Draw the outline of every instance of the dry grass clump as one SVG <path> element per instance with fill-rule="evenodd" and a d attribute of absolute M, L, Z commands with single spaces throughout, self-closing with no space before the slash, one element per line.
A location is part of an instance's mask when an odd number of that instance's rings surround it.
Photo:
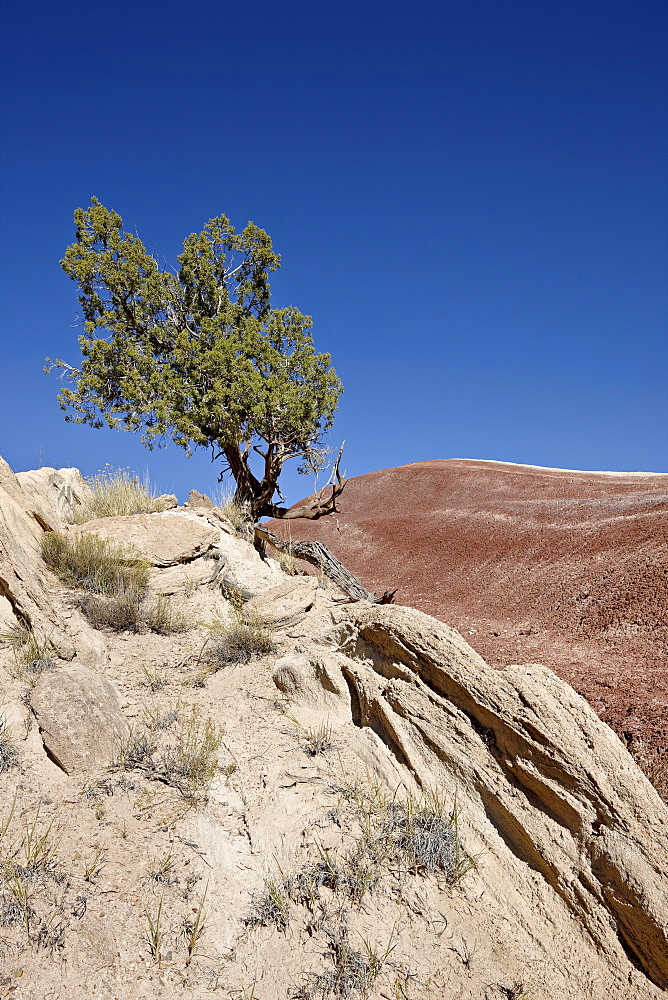
<path fill-rule="evenodd" d="M 143 593 L 148 585 L 149 563 L 127 547 L 92 534 L 67 535 L 56 532 L 46 532 L 42 538 L 42 556 L 47 565 L 65 582 L 96 594 Z"/>
<path fill-rule="evenodd" d="M 64 874 L 51 837 L 52 823 L 45 828 L 39 828 L 39 808 L 32 822 L 27 822 L 23 835 L 13 839 L 8 834 L 16 807 L 16 795 L 7 816 L 0 820 L 0 924 L 8 928 L 14 925 L 23 931 L 28 942 L 37 949 L 45 949 L 52 953 L 64 947 L 64 935 L 67 925 L 64 915 L 64 907 L 70 883 Z M 60 885 L 57 900 L 53 890 L 54 882 Z"/>
<path fill-rule="evenodd" d="M 110 628 L 116 631 L 131 631 L 140 632 L 148 630 L 163 635 L 178 634 L 192 627 L 192 621 L 184 611 L 176 606 L 169 597 L 160 596 L 153 600 L 147 599 L 146 594 L 134 588 L 120 588 L 117 592 L 110 594 L 88 594 L 81 600 L 81 609 L 93 626 L 97 628 Z"/>
<path fill-rule="evenodd" d="M 75 523 L 83 523 L 95 518 L 131 515 L 137 513 L 148 513 L 159 512 L 165 509 L 163 502 L 159 501 L 147 477 L 142 483 L 137 474 L 121 468 L 115 469 L 107 465 L 104 470 L 85 480 L 91 491 L 91 497 L 85 507 L 75 513 L 74 517 Z"/>
<path fill-rule="evenodd" d="M 50 639 L 39 639 L 32 627 L 18 621 L 0 633 L 0 646 L 8 646 L 12 650 L 16 666 L 16 675 L 32 687 L 40 674 L 55 667 L 56 650 Z"/>
<path fill-rule="evenodd" d="M 311 973 L 307 975 L 305 984 L 293 996 L 295 1000 L 325 1000 L 329 997 L 337 997 L 346 1000 L 361 996 L 367 996 L 395 946 L 391 939 L 382 954 L 367 941 L 363 941 L 364 951 L 356 950 L 350 942 L 348 926 L 344 916 L 338 926 L 327 931 L 328 941 L 328 951 L 333 967 L 324 973 Z"/>
<path fill-rule="evenodd" d="M 246 613 L 241 599 L 231 599 L 231 616 L 229 621 L 216 620 L 209 626 L 210 640 L 207 650 L 207 658 L 214 670 L 231 663 L 245 664 L 251 661 L 276 652 L 277 648 L 270 627 L 259 615 Z"/>
<path fill-rule="evenodd" d="M 150 564 L 131 549 L 93 534 L 69 535 L 49 531 L 42 538 L 42 554 L 45 561 L 63 581 L 88 591 L 80 602 L 81 609 L 95 628 L 109 628 L 119 631 L 139 631 L 148 630 L 165 635 L 182 632 L 192 626 L 188 616 L 165 595 L 149 600 L 147 593 Z"/>
<path fill-rule="evenodd" d="M 340 853 L 319 847 L 317 860 L 292 872 L 267 879 L 262 890 L 252 896 L 250 913 L 244 922 L 250 927 L 274 925 L 279 931 L 285 931 L 291 921 L 292 905 L 304 906 L 311 915 L 309 925 L 312 930 L 327 929 L 330 921 L 328 902 L 333 896 L 321 894 L 324 888 L 338 900 L 339 910 L 350 904 L 360 908 L 368 892 L 381 888 L 386 877 L 402 881 L 408 876 L 434 875 L 452 886 L 475 866 L 476 861 L 464 851 L 459 838 L 457 809 L 447 810 L 443 801 L 436 793 L 427 793 L 421 797 L 409 796 L 402 800 L 390 795 L 376 782 L 368 791 L 355 784 L 338 790 L 351 809 L 360 831 L 346 852 Z M 359 954 L 351 952 L 346 939 L 340 937 L 338 946 L 333 949 L 341 968 L 347 968 L 351 973 L 348 985 L 353 983 L 352 968 L 361 969 Z M 315 977 L 300 995 L 307 999 L 328 996 L 327 988 L 336 996 L 353 995 L 330 988 L 334 980 Z M 342 960 L 349 953 L 350 964 Z"/>
<path fill-rule="evenodd" d="M 19 761 L 19 755 L 13 738 L 7 726 L 6 720 L 0 716 L 0 773 L 5 772 L 18 765 Z"/>
<path fill-rule="evenodd" d="M 222 742 L 223 731 L 215 726 L 210 718 L 202 720 L 198 707 L 192 706 L 189 714 L 179 713 L 179 725 L 174 743 L 161 746 L 155 734 L 156 730 L 149 722 L 149 731 L 131 734 L 128 740 L 121 744 L 118 755 L 111 768 L 127 771 L 137 769 L 143 771 L 147 777 L 156 779 L 175 788 L 189 801 L 195 801 L 203 795 L 216 773 L 218 765 L 217 754 Z"/>
<path fill-rule="evenodd" d="M 344 795 L 352 803 L 362 827 L 362 835 L 358 851 L 373 864 L 391 868 L 395 874 L 434 874 L 444 878 L 449 885 L 453 885 L 476 866 L 476 859 L 465 852 L 460 842 L 457 804 L 449 810 L 437 791 L 429 791 L 418 797 L 410 795 L 403 799 L 388 796 L 379 784 L 374 784 L 369 794 L 355 786 L 344 789 Z"/>
<path fill-rule="evenodd" d="M 269 877 L 265 882 L 263 888 L 252 896 L 250 913 L 243 922 L 250 927 L 274 925 L 279 931 L 286 931 L 290 921 L 290 897 L 284 882 Z"/>
<path fill-rule="evenodd" d="M 242 532 L 245 530 L 246 526 L 252 523 L 252 519 L 250 511 L 250 504 L 241 502 L 235 499 L 234 493 L 219 486 L 217 492 L 213 496 L 213 501 L 215 505 L 230 522 L 237 531 Z"/>

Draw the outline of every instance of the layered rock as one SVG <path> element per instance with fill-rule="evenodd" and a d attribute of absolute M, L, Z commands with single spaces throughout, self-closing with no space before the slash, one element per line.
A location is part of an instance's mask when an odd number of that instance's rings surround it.
<path fill-rule="evenodd" d="M 483 850 L 486 890 L 509 918 L 538 940 L 551 942 L 551 926 L 558 924 L 568 941 L 575 932 L 590 937 L 621 973 L 629 953 L 648 979 L 663 989 L 668 989 L 668 809 L 612 731 L 598 718 L 586 702 L 547 668 L 534 664 L 493 671 L 454 630 L 413 609 L 362 605 L 336 612 L 338 624 L 320 640 L 326 649 L 279 662 L 273 679 L 297 704 L 338 719 L 347 711 L 354 724 L 372 735 L 403 774 L 405 783 L 425 789 L 453 789 L 477 848 Z"/>

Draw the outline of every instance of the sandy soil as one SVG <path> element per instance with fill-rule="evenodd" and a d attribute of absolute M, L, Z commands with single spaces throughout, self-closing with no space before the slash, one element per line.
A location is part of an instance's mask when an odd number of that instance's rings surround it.
<path fill-rule="evenodd" d="M 374 591 L 398 588 L 395 601 L 421 609 L 456 627 L 488 663 L 500 668 L 512 663 L 543 662 L 582 694 L 638 757 L 668 752 L 668 475 L 579 472 L 474 460 L 455 459 L 418 463 L 350 479 L 340 502 L 340 514 L 315 522 L 290 521 L 293 539 L 321 539 Z M 274 521 L 273 530 L 287 538 L 287 525 Z"/>

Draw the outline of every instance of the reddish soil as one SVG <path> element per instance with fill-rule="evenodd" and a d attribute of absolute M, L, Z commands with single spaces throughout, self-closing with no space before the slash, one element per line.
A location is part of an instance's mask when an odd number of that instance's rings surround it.
<path fill-rule="evenodd" d="M 453 459 L 412 464 L 351 479 L 339 501 L 340 513 L 317 521 L 272 522 L 271 528 L 284 537 L 322 540 L 373 591 L 397 588 L 395 602 L 418 608 L 457 628 L 488 663 L 498 668 L 514 663 L 540 662 L 548 666 L 583 695 L 640 760 L 668 753 L 668 475 L 572 472 L 493 462 Z"/>

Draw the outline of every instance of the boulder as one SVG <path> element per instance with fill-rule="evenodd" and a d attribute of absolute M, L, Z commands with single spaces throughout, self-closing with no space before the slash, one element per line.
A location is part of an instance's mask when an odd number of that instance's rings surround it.
<path fill-rule="evenodd" d="M 36 470 L 17 473 L 16 477 L 25 495 L 42 510 L 46 510 L 49 526 L 55 530 L 59 530 L 75 520 L 77 512 L 83 510 L 91 498 L 91 491 L 77 468 L 56 469 L 47 467 Z"/>
<path fill-rule="evenodd" d="M 106 679 L 79 664 L 40 676 L 31 695 L 31 707 L 37 721 L 45 749 L 50 758 L 68 774 L 90 772 L 108 765 L 118 753 L 121 742 L 128 739 L 130 729 L 121 711 L 119 699 L 115 687 Z"/>
<path fill-rule="evenodd" d="M 72 530 L 79 533 L 93 533 L 104 539 L 130 546 L 146 558 L 156 567 L 168 567 L 190 563 L 211 551 L 218 541 L 219 532 L 207 522 L 183 513 L 163 512 L 165 513 L 138 514 L 94 519 L 76 527 Z"/>
<path fill-rule="evenodd" d="M 50 591 L 44 575 L 41 557 L 41 538 L 44 532 L 58 523 L 55 512 L 24 492 L 17 478 L 4 460 L 0 459 L 0 622 L 6 627 L 17 622 L 35 630 L 40 639 L 51 638 L 63 657 L 70 659 L 74 656 L 75 646 L 68 634 L 67 626 Z"/>
<path fill-rule="evenodd" d="M 251 613 L 255 613 L 270 625 L 289 625 L 301 620 L 314 604 L 318 587 L 317 579 L 310 577 L 300 577 L 289 579 L 275 587 L 269 589 L 248 601 L 247 608 Z"/>
<path fill-rule="evenodd" d="M 188 501 L 186 503 L 187 508 L 193 508 L 212 509 L 214 505 L 210 498 L 205 494 L 193 489 L 194 490 L 190 490 Z"/>
<path fill-rule="evenodd" d="M 334 654 L 324 652 L 317 656 L 308 656 L 304 654 L 294 653 L 285 656 L 277 661 L 272 676 L 276 686 L 294 706 L 305 709 L 311 713 L 329 718 L 347 719 L 351 716 L 350 697 L 340 666 Z"/>
<path fill-rule="evenodd" d="M 156 502 L 161 505 L 163 511 L 170 510 L 178 507 L 178 498 L 173 494 L 162 494 L 156 498 Z"/>

